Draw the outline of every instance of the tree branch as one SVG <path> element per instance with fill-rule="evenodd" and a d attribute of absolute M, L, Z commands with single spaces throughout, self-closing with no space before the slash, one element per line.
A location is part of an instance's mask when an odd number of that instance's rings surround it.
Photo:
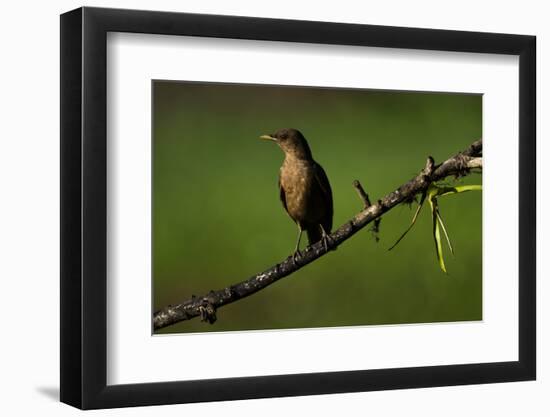
<path fill-rule="evenodd" d="M 323 242 L 318 242 L 304 249 L 301 257 L 294 261 L 292 256 L 264 271 L 253 276 L 246 280 L 216 291 L 211 291 L 206 295 L 198 297 L 193 297 L 176 305 L 171 305 L 163 308 L 153 314 L 153 328 L 157 330 L 179 322 L 200 316 L 202 320 L 211 323 L 215 322 L 217 309 L 221 307 L 251 295 L 298 270 L 319 258 L 327 253 Z M 433 159 L 429 157 L 425 167 L 419 174 L 384 197 L 375 204 L 371 204 L 367 194 L 358 181 L 354 181 L 354 186 L 357 190 L 364 204 L 364 208 L 350 220 L 330 234 L 331 247 L 328 249 L 334 249 L 367 225 L 394 207 L 403 202 L 412 201 L 416 195 L 426 190 L 431 183 L 452 175 L 456 177 L 467 175 L 472 168 L 482 169 L 482 139 L 472 144 L 465 150 L 448 159 L 435 167 Z"/>

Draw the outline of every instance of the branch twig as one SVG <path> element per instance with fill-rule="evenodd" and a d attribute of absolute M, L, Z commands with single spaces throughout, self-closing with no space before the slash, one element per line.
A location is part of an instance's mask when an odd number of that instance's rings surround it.
<path fill-rule="evenodd" d="M 358 180 L 353 180 L 353 185 L 356 189 L 358 194 L 362 201 L 364 205 L 363 209 L 367 209 L 368 208 L 372 205 L 369 198 L 368 194 L 365 191 L 361 184 Z"/>
<path fill-rule="evenodd" d="M 368 195 L 359 181 L 360 180 L 354 180 L 353 185 L 363 203 L 363 210 L 368 209 L 372 205 Z M 374 220 L 373 226 L 371 230 L 372 231 L 377 243 L 379 240 L 379 233 L 380 227 L 381 217 L 379 217 Z"/>
<path fill-rule="evenodd" d="M 216 320 L 216 312 L 218 308 L 249 296 L 298 270 L 327 253 L 323 242 L 318 242 L 304 249 L 302 257 L 294 261 L 291 255 L 283 261 L 262 272 L 257 274 L 246 280 L 216 291 L 211 291 L 206 295 L 198 297 L 193 297 L 176 305 L 164 307 L 153 314 L 153 328 L 157 330 L 179 322 L 200 316 L 202 320 L 212 323 Z M 330 234 L 332 244 L 329 250 L 338 246 L 351 237 L 368 224 L 380 218 L 383 214 L 404 201 L 411 201 L 417 194 L 425 191 L 431 183 L 452 175 L 456 177 L 467 175 L 472 168 L 482 168 L 482 139 L 472 144 L 465 150 L 448 159 L 439 165 L 435 166 L 432 157 L 428 158 L 425 168 L 416 176 L 398 188 L 381 199 L 375 204 L 371 204 L 367 194 L 358 181 L 354 181 L 354 186 L 358 192 L 364 204 L 364 208 L 350 220 Z"/>

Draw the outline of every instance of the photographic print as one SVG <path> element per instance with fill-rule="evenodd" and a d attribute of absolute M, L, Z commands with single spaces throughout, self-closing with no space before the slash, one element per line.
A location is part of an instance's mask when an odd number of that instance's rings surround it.
<path fill-rule="evenodd" d="M 60 27 L 61 113 L 60 401 L 82 409 L 93 409 L 523 381 L 536 379 L 536 40 L 535 36 L 249 17 L 83 7 L 62 14 Z"/>
<path fill-rule="evenodd" d="M 152 242 L 153 334 L 215 332 L 473 321 L 482 320 L 482 177 L 481 172 L 482 94 L 400 91 L 153 80 L 152 84 L 153 156 L 152 185 Z"/>

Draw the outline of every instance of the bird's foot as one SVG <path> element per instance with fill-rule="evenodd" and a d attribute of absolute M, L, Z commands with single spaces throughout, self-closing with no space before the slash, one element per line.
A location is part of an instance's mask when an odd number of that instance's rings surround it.
<path fill-rule="evenodd" d="M 328 234 L 324 233 L 323 234 L 321 239 L 324 246 L 326 252 L 328 252 L 334 245 L 334 241 Z"/>
<path fill-rule="evenodd" d="M 302 256 L 302 255 L 300 251 L 301 250 L 297 250 L 293 253 L 292 258 L 293 262 L 296 266 L 297 262 L 297 261 L 301 260 Z"/>

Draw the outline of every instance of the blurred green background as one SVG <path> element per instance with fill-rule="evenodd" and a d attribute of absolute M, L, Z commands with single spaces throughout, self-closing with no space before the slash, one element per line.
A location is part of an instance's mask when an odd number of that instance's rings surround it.
<path fill-rule="evenodd" d="M 351 181 L 358 178 L 374 201 L 392 191 L 422 169 L 429 154 L 439 163 L 467 146 L 482 135 L 482 99 L 481 95 L 430 93 L 153 81 L 153 310 L 244 280 L 286 258 L 293 251 L 297 229 L 279 202 L 277 180 L 284 153 L 273 143 L 257 139 L 282 127 L 296 127 L 306 136 L 316 160 L 324 167 L 332 186 L 335 207 L 334 230 L 362 209 Z M 410 222 L 417 204 L 397 206 L 383 217 L 378 244 L 369 230 L 364 229 L 333 252 L 254 295 L 218 310 L 218 320 L 213 326 L 196 319 L 165 328 L 157 333 L 199 332 L 478 320 L 482 320 L 482 197 L 480 191 L 440 198 L 441 212 L 455 248 L 454 258 L 444 247 L 448 276 L 439 269 L 435 253 L 429 207 L 424 207 L 416 226 L 392 252 L 387 251 Z M 481 184 L 479 173 L 458 181 L 464 184 Z"/>

